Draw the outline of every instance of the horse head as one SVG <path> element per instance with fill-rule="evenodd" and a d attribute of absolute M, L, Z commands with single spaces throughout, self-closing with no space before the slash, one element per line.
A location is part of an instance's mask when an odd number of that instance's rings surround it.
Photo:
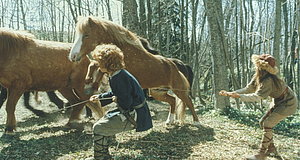
<path fill-rule="evenodd" d="M 71 50 L 69 54 L 69 59 L 74 62 L 82 60 L 81 59 L 81 57 L 86 55 L 94 49 L 97 45 L 101 43 L 105 43 L 106 39 L 105 34 L 105 27 L 102 21 L 102 20 L 96 18 L 89 16 L 91 17 L 79 17 L 76 25 L 75 36 L 76 34 L 75 39 Z"/>
<path fill-rule="evenodd" d="M 100 85 L 99 85 L 102 80 L 104 76 L 104 73 L 100 71 L 98 62 L 92 60 L 88 67 L 88 70 L 86 75 L 85 80 L 84 90 L 85 94 L 90 95 L 94 94 L 98 89 Z"/>
<path fill-rule="evenodd" d="M 80 61 L 81 57 L 86 55 L 96 48 L 96 46 L 100 44 L 114 44 L 121 48 L 124 46 L 131 46 L 136 48 L 145 52 L 145 50 L 140 41 L 138 37 L 127 29 L 120 25 L 113 23 L 113 22 L 96 17 L 88 16 L 90 17 L 79 17 L 76 27 L 75 33 L 76 35 L 72 48 L 69 54 L 69 59 L 74 62 L 76 61 Z"/>

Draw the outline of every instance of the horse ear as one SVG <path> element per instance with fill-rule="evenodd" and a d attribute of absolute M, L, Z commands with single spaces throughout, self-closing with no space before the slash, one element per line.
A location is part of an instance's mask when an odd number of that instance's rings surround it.
<path fill-rule="evenodd" d="M 88 23 L 90 26 L 95 25 L 95 24 L 94 20 L 90 17 L 88 17 Z"/>

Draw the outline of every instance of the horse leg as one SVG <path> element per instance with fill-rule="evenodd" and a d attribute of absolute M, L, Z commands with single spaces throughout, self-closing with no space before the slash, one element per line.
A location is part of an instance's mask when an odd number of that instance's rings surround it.
<path fill-rule="evenodd" d="M 173 91 L 179 99 L 181 99 L 183 103 L 184 108 L 180 108 L 181 110 L 185 110 L 185 108 L 187 105 L 192 114 L 194 123 L 197 125 L 199 124 L 199 120 L 197 114 L 196 114 L 194 106 L 190 97 L 189 98 L 190 86 L 186 78 L 179 72 L 173 72 L 175 73 L 179 73 L 178 75 L 174 74 L 172 80 L 172 87 Z M 183 114 L 179 115 L 179 118 L 181 118 L 181 123 L 183 123 L 183 119 L 184 115 L 185 112 L 182 111 L 181 113 Z"/>
<path fill-rule="evenodd" d="M 86 118 L 91 118 L 92 116 L 92 112 L 90 108 L 89 107 L 85 107 L 86 111 Z"/>
<path fill-rule="evenodd" d="M 40 100 L 39 99 L 38 91 L 33 91 L 34 97 L 35 100 L 37 104 L 41 104 L 43 102 Z"/>
<path fill-rule="evenodd" d="M 3 87 L 2 88 L 0 87 L 1 88 L 0 101 L 0 109 L 5 101 L 6 101 L 7 97 L 7 89 Z"/>
<path fill-rule="evenodd" d="M 182 100 L 185 105 L 183 106 L 188 106 L 188 107 L 192 113 L 194 123 L 197 124 L 199 124 L 199 120 L 197 115 L 195 111 L 195 109 L 192 102 L 191 98 L 189 96 L 189 92 L 187 91 L 174 90 L 173 92 Z M 185 110 L 185 107 L 182 109 Z M 183 122 L 183 118 L 181 121 Z M 182 114 L 181 116 L 183 116 Z"/>
<path fill-rule="evenodd" d="M 64 106 L 64 102 L 56 95 L 54 91 L 50 91 L 48 92 L 47 93 L 47 94 L 51 102 L 52 102 L 60 109 L 62 109 Z"/>
<path fill-rule="evenodd" d="M 157 100 L 166 102 L 170 105 L 168 118 L 167 119 L 165 123 L 167 124 L 171 124 L 175 123 L 175 112 L 176 102 L 176 98 L 173 96 L 167 93 L 167 91 L 163 90 L 154 89 L 150 89 L 150 93 L 153 98 Z"/>
<path fill-rule="evenodd" d="M 92 113 L 95 113 L 96 118 L 99 118 L 103 117 L 105 113 L 105 109 L 102 107 L 100 103 L 95 103 L 90 102 L 86 103 L 86 117 L 92 117 Z M 74 91 L 78 97 L 81 97 L 79 98 L 85 100 L 89 99 L 90 96 L 89 96 L 85 94 L 84 93 L 84 89 L 79 87 L 74 90 Z"/>
<path fill-rule="evenodd" d="M 63 88 L 65 89 L 60 89 L 59 92 L 72 104 L 74 104 L 80 102 L 80 99 L 74 94 L 72 89 L 70 88 Z M 69 121 L 67 125 L 69 125 L 74 122 L 76 122 L 80 120 L 80 114 L 84 106 L 84 104 L 80 104 L 80 105 L 75 106 L 71 109 L 73 109 L 70 116 Z"/>
<path fill-rule="evenodd" d="M 40 117 L 42 117 L 46 115 L 46 113 L 40 110 L 36 109 L 35 109 L 29 104 L 30 92 L 26 92 L 23 94 L 24 102 L 24 106 L 36 115 Z"/>
<path fill-rule="evenodd" d="M 17 85 L 15 85 L 15 86 L 8 89 L 8 95 L 6 107 L 7 118 L 6 123 L 5 133 L 8 134 L 9 134 L 13 133 L 16 128 L 16 120 L 15 113 L 16 105 L 18 101 L 22 94 L 23 94 L 24 90 L 23 90 Z"/>

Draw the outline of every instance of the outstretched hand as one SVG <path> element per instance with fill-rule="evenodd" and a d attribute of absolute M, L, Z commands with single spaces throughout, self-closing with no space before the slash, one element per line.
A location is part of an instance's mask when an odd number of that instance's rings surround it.
<path fill-rule="evenodd" d="M 97 95 L 92 95 L 89 100 L 94 103 L 98 102 L 99 100 L 99 96 Z"/>
<path fill-rule="evenodd" d="M 224 96 L 228 96 L 234 98 L 240 98 L 240 95 L 238 93 L 234 92 L 228 92 L 224 90 L 221 90 L 219 93 L 219 95 Z"/>

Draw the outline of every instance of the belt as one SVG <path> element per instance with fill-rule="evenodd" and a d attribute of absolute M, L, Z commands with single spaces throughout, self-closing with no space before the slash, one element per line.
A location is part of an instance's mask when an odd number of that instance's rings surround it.
<path fill-rule="evenodd" d="M 144 99 L 144 100 L 141 104 L 131 107 L 134 109 L 138 109 L 144 106 L 146 102 L 146 99 Z"/>
<path fill-rule="evenodd" d="M 288 87 L 286 87 L 279 97 L 275 98 L 276 100 L 280 100 L 284 98 L 284 97 L 287 93 L 288 91 Z"/>
<path fill-rule="evenodd" d="M 125 110 L 118 105 L 117 106 L 120 111 L 133 126 L 134 124 L 134 128 L 138 127 L 137 126 L 136 122 L 132 116 L 130 115 L 135 112 L 129 110 Z M 134 109 L 138 109 L 142 107 L 143 107 L 146 102 L 146 100 L 144 100 L 141 104 L 131 107 Z"/>

